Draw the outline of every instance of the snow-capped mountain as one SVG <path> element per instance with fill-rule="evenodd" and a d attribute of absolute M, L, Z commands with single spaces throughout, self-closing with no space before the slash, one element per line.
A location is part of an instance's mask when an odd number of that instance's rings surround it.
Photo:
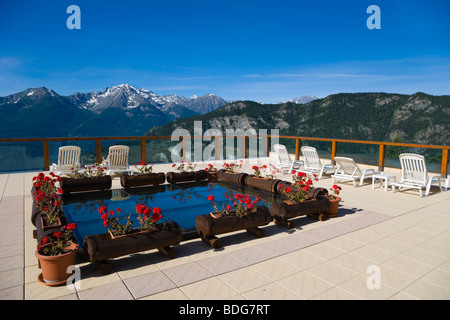
<path fill-rule="evenodd" d="M 120 84 L 122 85 L 113 86 L 97 92 L 85 93 L 77 93 L 68 97 L 72 102 L 80 107 L 94 112 L 98 114 L 110 107 L 117 108 L 131 109 L 139 107 L 152 106 L 170 113 L 173 106 L 177 105 L 177 110 L 181 110 L 180 106 L 200 114 L 203 114 L 221 107 L 227 103 L 224 99 L 212 94 L 208 94 L 200 97 L 194 96 L 190 99 L 177 95 L 159 95 L 149 90 L 145 89 L 137 88 L 128 84 Z"/>
<path fill-rule="evenodd" d="M 136 88 L 127 84 L 123 84 L 121 85 L 113 86 L 97 92 L 85 93 L 80 93 L 78 92 L 73 95 L 68 97 L 75 104 L 81 108 L 86 109 L 98 114 L 108 108 L 118 108 L 133 109 L 138 107 L 151 105 L 160 109 L 157 102 L 152 99 L 158 95 L 150 91 Z"/>
<path fill-rule="evenodd" d="M 156 125 L 161 125 L 180 118 L 190 117 L 216 109 L 228 103 L 220 97 L 210 94 L 198 97 L 187 98 L 177 95 L 159 95 L 149 90 L 137 88 L 128 84 L 121 84 L 97 92 L 83 93 L 78 92 L 70 96 L 61 96 L 55 92 L 44 87 L 27 89 L 21 92 L 4 97 L 0 97 L 0 109 L 2 113 L 0 120 L 0 137 L 30 137 L 99 136 L 129 136 L 142 135 Z"/>
<path fill-rule="evenodd" d="M 319 98 L 315 96 L 311 96 L 305 95 L 305 96 L 294 98 L 289 100 L 288 102 L 292 102 L 298 104 L 304 104 L 318 99 Z"/>

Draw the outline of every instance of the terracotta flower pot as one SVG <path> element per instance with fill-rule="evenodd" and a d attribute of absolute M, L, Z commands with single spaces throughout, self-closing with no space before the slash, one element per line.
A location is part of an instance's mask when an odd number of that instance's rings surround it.
<path fill-rule="evenodd" d="M 78 245 L 74 243 L 70 243 L 66 248 L 71 251 L 64 254 L 53 256 L 49 256 L 41 254 L 42 251 L 37 249 L 35 252 L 35 256 L 39 259 L 40 264 L 42 273 L 38 278 L 39 282 L 51 286 L 64 284 L 71 274 L 67 272 L 68 267 L 76 264 L 76 256 L 78 252 Z"/>
<path fill-rule="evenodd" d="M 337 196 L 335 200 L 332 200 L 328 198 L 329 204 L 328 209 L 326 213 L 327 217 L 332 218 L 337 216 L 338 214 L 338 207 L 341 200 L 341 198 Z"/>

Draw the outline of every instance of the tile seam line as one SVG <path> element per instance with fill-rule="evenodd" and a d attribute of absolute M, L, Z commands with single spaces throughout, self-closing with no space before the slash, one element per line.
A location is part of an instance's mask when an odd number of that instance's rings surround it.
<path fill-rule="evenodd" d="M 5 181 L 5 186 L 2 191 L 0 198 L 0 202 L 2 202 L 4 196 L 5 190 L 6 192 L 6 187 L 8 183 L 9 177 L 10 179 L 10 174 L 7 174 L 6 183 Z"/>
<path fill-rule="evenodd" d="M 261 262 L 267 261 L 278 257 L 284 255 L 282 254 L 280 255 L 273 255 L 273 257 L 268 258 L 258 262 L 258 263 Z M 337 234 L 331 238 L 329 239 L 332 239 L 340 236 L 345 234 L 353 232 L 354 231 L 352 231 L 341 234 Z M 161 270 L 167 278 L 168 277 L 173 283 L 174 281 L 163 271 L 165 270 Z M 194 283 L 199 281 L 204 280 L 211 278 L 211 277 L 206 277 L 200 280 L 192 282 L 190 283 Z M 257 263 L 248 264 L 246 263 L 248 267 L 250 267 Z M 368 226 L 380 223 L 386 220 L 385 220 L 372 224 L 368 225 Z M 193 261 L 195 262 L 204 268 L 197 260 Z M 175 283 L 176 286 L 180 289 L 182 288 Z M 252 245 L 252 248 L 257 246 L 259 245 Z M 259 249 L 267 252 L 269 252 L 265 250 L 260 248 Z M 274 239 L 270 241 L 275 241 L 278 239 Z M 210 272 L 209 270 L 205 268 L 208 272 Z M 161 292 L 164 292 L 169 290 L 165 290 Z M 300 250 L 304 248 L 301 248 L 297 250 Z M 392 218 L 388 218 L 390 219 L 386 219 L 389 220 Z M 212 276 L 213 277 L 215 277 L 215 275 Z M 232 272 L 234 271 L 229 271 Z"/>
<path fill-rule="evenodd" d="M 125 279 L 121 276 L 120 272 L 116 271 L 115 270 L 115 274 L 116 272 L 120 280 L 123 284 L 133 299 L 133 300 L 137 300 L 137 298 L 133 293 L 129 287 L 126 283 Z"/>

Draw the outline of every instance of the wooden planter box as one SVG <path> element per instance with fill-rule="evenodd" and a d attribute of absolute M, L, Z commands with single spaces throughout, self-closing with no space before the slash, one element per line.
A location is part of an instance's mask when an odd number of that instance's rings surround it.
<path fill-rule="evenodd" d="M 107 175 L 103 177 L 89 178 L 84 178 L 78 179 L 65 177 L 61 178 L 60 186 L 64 193 L 78 192 L 82 191 L 103 190 L 110 189 L 112 184 L 111 176 Z"/>
<path fill-rule="evenodd" d="M 121 186 L 125 188 L 134 187 L 154 185 L 164 184 L 166 179 L 165 173 L 161 172 L 159 173 L 142 173 L 130 175 L 123 173 L 120 178 Z"/>
<path fill-rule="evenodd" d="M 245 186 L 245 180 L 248 175 L 247 173 L 233 173 L 227 172 L 223 169 L 220 169 L 217 174 L 217 178 L 222 181 L 231 183 L 242 186 Z"/>
<path fill-rule="evenodd" d="M 282 180 L 276 179 L 272 179 L 261 177 L 261 178 L 253 176 L 254 175 L 248 175 L 245 179 L 245 184 L 250 187 L 257 189 L 262 190 L 273 193 L 277 193 L 277 186 L 281 181 Z"/>
<path fill-rule="evenodd" d="M 281 202 L 273 203 L 270 207 L 270 214 L 272 217 L 275 224 L 288 228 L 293 228 L 292 223 L 289 219 L 305 215 L 314 218 L 314 219 L 322 221 L 327 219 L 326 212 L 328 208 L 329 203 L 328 198 L 319 196 L 314 199 L 306 200 L 303 202 L 293 204 L 289 204 L 285 202 Z"/>
<path fill-rule="evenodd" d="M 175 256 L 175 252 L 170 246 L 178 244 L 182 239 L 182 232 L 177 223 L 170 222 L 155 225 L 157 230 L 139 234 L 132 234 L 128 236 L 112 239 L 109 233 L 87 236 L 84 238 L 82 252 L 84 258 L 88 261 L 103 264 L 109 259 L 144 251 L 152 249 L 158 249 L 171 259 Z"/>
<path fill-rule="evenodd" d="M 187 182 L 200 181 L 207 180 L 207 172 L 204 170 L 197 170 L 199 171 L 185 172 L 167 172 L 166 176 L 167 178 L 167 182 L 171 184 L 175 184 L 181 182 Z"/>
<path fill-rule="evenodd" d="M 237 216 L 231 216 L 215 218 L 208 214 L 197 216 L 196 221 L 196 225 L 197 231 L 202 240 L 215 248 L 222 247 L 222 242 L 216 235 L 222 234 L 244 229 L 248 232 L 259 237 L 265 236 L 265 231 L 258 228 L 260 226 L 267 225 L 271 220 L 269 209 L 265 206 L 258 206 L 257 211 L 241 217 Z"/>

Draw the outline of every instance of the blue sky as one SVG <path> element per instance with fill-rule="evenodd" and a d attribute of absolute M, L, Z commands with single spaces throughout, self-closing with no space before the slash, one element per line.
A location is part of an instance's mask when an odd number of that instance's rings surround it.
<path fill-rule="evenodd" d="M 315 95 L 321 98 L 338 92 L 386 92 L 412 94 L 419 91 L 437 95 L 450 94 L 450 1 L 381 1 L 377 0 L 331 1 L 237 1 L 233 0 L 151 1 L 115 1 L 53 0 L 39 1 L 1 0 L 0 5 L 0 96 L 5 96 L 32 87 L 44 86 L 62 95 L 101 90 L 109 86 L 126 83 L 161 94 L 198 95 L 213 93 L 230 100 L 248 99 L 267 103 L 284 101 L 304 95 Z M 81 29 L 69 30 L 65 24 L 69 16 L 66 12 L 69 5 L 78 5 L 81 10 Z M 381 29 L 368 30 L 366 22 L 370 15 L 365 10 L 371 5 L 377 5 L 381 10 Z"/>

